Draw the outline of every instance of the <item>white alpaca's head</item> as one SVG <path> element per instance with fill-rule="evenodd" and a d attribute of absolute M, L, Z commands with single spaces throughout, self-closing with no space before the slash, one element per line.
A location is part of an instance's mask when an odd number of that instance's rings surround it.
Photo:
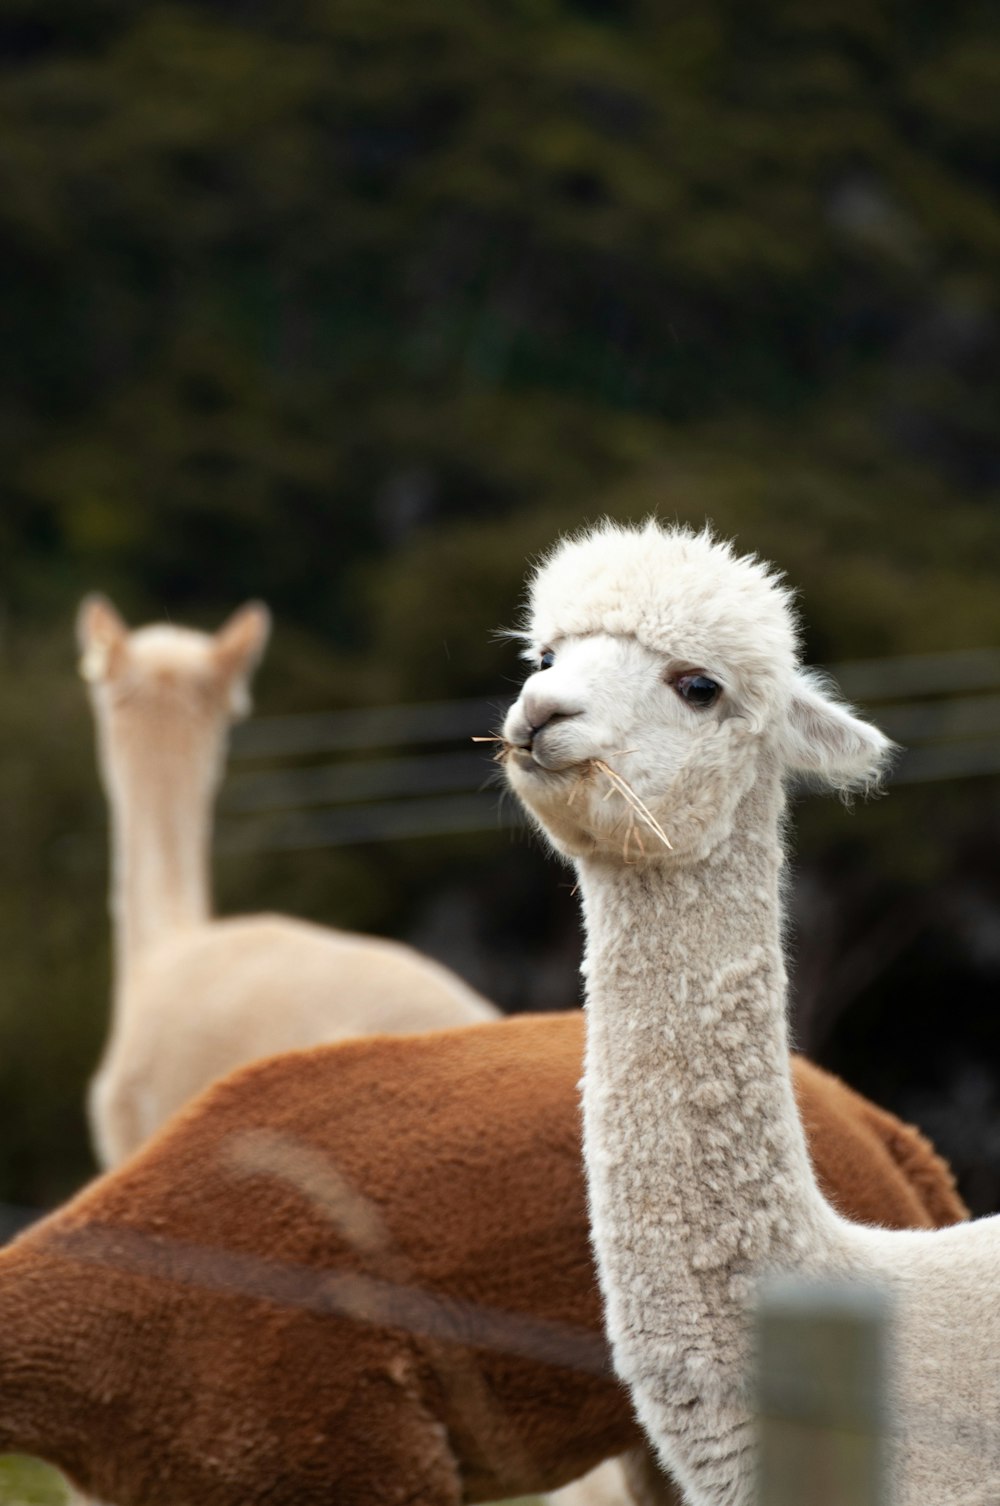
<path fill-rule="evenodd" d="M 608 524 L 580 536 L 561 541 L 539 565 L 529 581 L 525 656 L 536 665 L 505 720 L 506 772 L 512 788 L 559 852 L 568 857 L 601 856 L 615 861 L 679 863 L 703 858 L 728 836 L 738 805 L 764 770 L 810 773 L 843 790 L 875 782 L 892 747 L 880 732 L 831 699 L 799 664 L 798 630 L 790 592 L 768 565 L 703 532 L 650 523 L 634 529 Z M 599 759 L 623 776 L 672 843 L 669 851 L 593 761 Z"/>
<path fill-rule="evenodd" d="M 213 761 L 213 774 L 220 764 L 224 736 L 230 722 L 247 714 L 250 708 L 250 680 L 267 644 L 271 617 L 265 605 L 253 601 L 236 611 L 214 635 L 164 623 L 130 630 L 111 602 L 98 594 L 83 599 L 77 615 L 77 637 L 81 653 L 80 672 L 88 686 L 98 726 L 102 767 L 106 780 L 114 775 L 116 764 L 140 754 L 153 762 L 169 758 L 172 753 L 205 749 Z"/>

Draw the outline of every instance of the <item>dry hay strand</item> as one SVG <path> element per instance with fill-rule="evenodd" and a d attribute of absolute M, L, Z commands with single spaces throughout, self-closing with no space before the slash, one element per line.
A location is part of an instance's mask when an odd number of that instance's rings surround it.
<path fill-rule="evenodd" d="M 615 793 L 619 794 L 629 808 L 630 818 L 625 836 L 624 857 L 627 862 L 630 845 L 634 841 L 642 858 L 647 854 L 635 817 L 653 833 L 667 850 L 672 850 L 672 845 L 662 827 L 626 779 L 601 758 L 592 758 L 583 763 L 567 800 L 567 805 L 572 806 L 582 784 L 594 773 L 600 773 L 607 779 L 609 787 L 603 798 L 607 800 Z M 514 749 L 499 733 L 481 736 L 473 736 L 471 740 L 476 743 L 495 743 L 499 745 L 494 754 L 494 761 L 504 763 Z M 636 750 L 626 749 L 621 751 L 621 757 Z"/>
<path fill-rule="evenodd" d="M 509 743 L 501 736 L 496 734 L 481 736 L 472 736 L 471 741 L 475 743 L 495 743 L 499 744 L 493 755 L 493 761 L 501 764 L 505 762 L 513 750 L 513 745 Z"/>
<path fill-rule="evenodd" d="M 641 832 L 635 821 L 634 817 L 630 812 L 628 825 L 626 829 L 623 845 L 623 860 L 627 865 L 632 866 L 638 861 L 647 857 L 646 848 L 641 836 Z M 630 847 L 633 840 L 638 850 L 639 857 L 634 860 L 630 857 Z"/>
<path fill-rule="evenodd" d="M 613 792 L 620 794 L 634 815 L 626 835 L 626 844 L 625 851 L 627 856 L 629 840 L 634 831 L 641 853 L 645 853 L 634 818 L 638 817 L 641 822 L 652 831 L 665 848 L 672 851 L 672 845 L 659 823 L 625 778 L 602 759 L 596 758 L 590 760 L 591 766 L 609 781 L 610 787 L 604 798 L 608 799 Z"/>

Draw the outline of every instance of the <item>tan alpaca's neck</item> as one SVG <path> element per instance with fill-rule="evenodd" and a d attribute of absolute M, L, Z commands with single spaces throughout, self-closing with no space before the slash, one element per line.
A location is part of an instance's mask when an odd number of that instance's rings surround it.
<path fill-rule="evenodd" d="M 695 1411 L 664 1419 L 660 1411 L 664 1392 L 680 1410 L 689 1398 L 714 1393 L 734 1448 L 750 1447 L 744 1403 L 731 1384 L 743 1371 L 745 1304 L 753 1274 L 764 1267 L 806 1262 L 823 1251 L 830 1214 L 815 1184 L 790 1082 L 780 927 L 780 791 L 777 786 L 754 789 L 740 806 L 731 839 L 704 863 L 676 869 L 579 864 L 587 926 L 587 1048 L 584 1081 L 584 1134 L 596 1254 L 619 1371 L 631 1384 L 639 1415 L 656 1437 L 698 1434 Z M 655 1378 L 655 1416 L 644 1408 L 642 1375 Z M 667 1460 L 684 1477 L 684 1459 Z"/>
<path fill-rule="evenodd" d="M 216 748 L 177 747 L 167 740 L 158 747 L 152 739 L 135 749 L 120 750 L 108 779 L 112 827 L 111 909 L 114 932 L 116 984 L 119 992 L 127 975 L 149 948 L 176 931 L 206 922 L 211 913 L 209 856 Z"/>

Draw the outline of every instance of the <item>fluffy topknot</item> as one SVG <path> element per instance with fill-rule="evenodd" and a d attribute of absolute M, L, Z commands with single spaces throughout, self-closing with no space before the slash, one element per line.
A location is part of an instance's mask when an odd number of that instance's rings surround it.
<path fill-rule="evenodd" d="M 562 638 L 597 633 L 634 637 L 650 650 L 720 674 L 752 700 L 778 688 L 787 689 L 799 661 L 798 626 L 791 591 L 771 567 L 753 555 L 738 555 L 731 543 L 715 538 L 709 528 L 664 527 L 652 518 L 640 526 L 627 527 L 608 521 L 591 530 L 562 540 L 539 562 L 529 583 L 524 637 L 537 647 L 545 647 Z"/>

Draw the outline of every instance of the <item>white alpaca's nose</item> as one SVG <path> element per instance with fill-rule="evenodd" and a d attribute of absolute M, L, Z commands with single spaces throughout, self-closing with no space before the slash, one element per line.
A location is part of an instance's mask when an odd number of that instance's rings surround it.
<path fill-rule="evenodd" d="M 507 738 L 518 746 L 530 749 L 536 737 L 553 723 L 564 721 L 581 714 L 582 708 L 566 695 L 542 685 L 533 685 L 529 683 L 524 688 L 508 719 Z"/>

